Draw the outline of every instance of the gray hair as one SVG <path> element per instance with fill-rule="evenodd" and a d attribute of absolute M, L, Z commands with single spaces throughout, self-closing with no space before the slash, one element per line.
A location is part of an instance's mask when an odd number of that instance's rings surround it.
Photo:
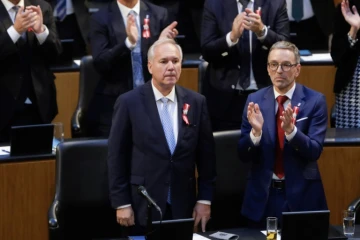
<path fill-rule="evenodd" d="M 149 48 L 147 56 L 148 57 L 148 61 L 152 61 L 154 57 L 154 52 L 155 48 L 161 45 L 166 44 L 171 44 L 177 47 L 180 53 L 180 61 L 182 61 L 183 57 L 182 49 L 175 41 L 175 40 L 167 38 L 161 38 L 154 42 L 150 48 Z"/>
<path fill-rule="evenodd" d="M 294 53 L 295 59 L 298 64 L 300 63 L 300 56 L 299 51 L 295 44 L 292 43 L 287 41 L 279 41 L 275 43 L 274 43 L 270 49 L 269 52 L 269 56 L 271 52 L 271 51 L 277 49 L 284 49 L 289 50 Z"/>

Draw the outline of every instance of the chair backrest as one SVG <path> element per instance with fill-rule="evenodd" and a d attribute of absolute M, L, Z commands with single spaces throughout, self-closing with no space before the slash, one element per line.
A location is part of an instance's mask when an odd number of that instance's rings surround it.
<path fill-rule="evenodd" d="M 212 230 L 216 230 L 229 228 L 242 227 L 246 225 L 246 221 L 244 217 L 241 216 L 241 210 L 247 179 L 249 164 L 241 162 L 237 150 L 237 146 L 240 136 L 240 130 L 234 130 L 232 131 L 228 131 L 214 132 L 214 136 L 216 147 L 216 157 L 217 161 L 216 165 L 217 175 L 215 193 L 212 205 L 212 213 L 211 226 Z"/>
<path fill-rule="evenodd" d="M 109 197 L 108 185 L 107 162 L 107 140 L 82 140 L 65 142 L 58 145 L 56 156 L 56 188 L 55 199 L 58 203 L 55 212 L 58 224 L 57 235 L 62 239 L 71 239 L 75 236 L 82 236 L 81 239 L 104 238 L 109 238 L 120 237 L 121 232 L 121 228 L 116 221 L 116 211 L 111 208 Z"/>
<path fill-rule="evenodd" d="M 79 92 L 78 103 L 72 118 L 71 125 L 72 123 L 72 137 L 86 137 L 86 130 L 85 117 L 88 107 L 93 96 L 96 88 L 100 80 L 100 75 L 96 70 L 93 64 L 93 59 L 91 55 L 85 56 L 81 59 L 80 71 Z"/>
<path fill-rule="evenodd" d="M 208 64 L 209 63 L 205 61 L 201 61 L 201 62 L 198 66 L 198 92 L 202 94 L 204 93 L 203 86 L 205 80 L 206 72 Z"/>

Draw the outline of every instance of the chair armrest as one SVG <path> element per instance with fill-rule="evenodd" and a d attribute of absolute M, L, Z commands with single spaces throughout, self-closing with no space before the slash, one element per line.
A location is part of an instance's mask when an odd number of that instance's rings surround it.
<path fill-rule="evenodd" d="M 358 198 L 354 200 L 349 204 L 348 209 L 349 210 L 354 211 L 356 212 L 360 206 L 360 198 Z"/>
<path fill-rule="evenodd" d="M 48 223 L 49 229 L 54 229 L 59 228 L 58 222 L 56 214 L 57 213 L 57 209 L 59 202 L 56 200 L 54 200 L 49 209 L 48 214 Z"/>
<path fill-rule="evenodd" d="M 72 114 L 71 123 L 71 128 L 72 138 L 82 137 L 81 136 L 81 128 L 79 118 L 80 118 L 81 110 L 80 108 L 76 108 L 76 109 L 73 115 Z"/>

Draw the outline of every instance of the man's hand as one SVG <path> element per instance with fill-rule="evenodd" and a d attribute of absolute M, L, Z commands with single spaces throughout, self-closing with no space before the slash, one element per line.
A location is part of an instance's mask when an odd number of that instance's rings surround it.
<path fill-rule="evenodd" d="M 32 27 L 33 31 L 38 34 L 44 32 L 45 30 L 43 23 L 43 17 L 41 9 L 39 5 L 37 6 L 28 6 L 26 7 L 26 11 L 31 11 L 35 13 L 36 13 L 34 23 Z"/>
<path fill-rule="evenodd" d="M 164 29 L 163 30 L 160 35 L 159 39 L 164 38 L 175 39 L 178 34 L 178 29 L 177 31 L 176 27 L 178 23 L 175 21 L 173 22 Z"/>
<path fill-rule="evenodd" d="M 199 203 L 197 202 L 193 210 L 193 212 L 192 216 L 195 220 L 194 224 L 196 228 L 201 220 L 202 232 L 205 232 L 206 228 L 206 225 L 209 219 L 210 219 L 211 207 L 210 205 Z"/>
<path fill-rule="evenodd" d="M 251 9 L 246 8 L 245 11 L 248 14 L 245 17 L 243 22 L 244 28 L 253 32 L 257 35 L 259 36 L 264 26 L 264 25 L 259 14 L 254 13 Z"/>
<path fill-rule="evenodd" d="M 20 34 L 24 33 L 29 28 L 33 26 L 37 18 L 37 16 L 36 18 L 37 13 L 32 11 L 33 10 L 26 10 L 24 13 L 24 9 L 23 7 L 19 7 L 21 8 L 19 9 L 14 22 L 14 27 L 16 31 Z"/>
<path fill-rule="evenodd" d="M 255 137 L 256 137 L 260 136 L 264 121 L 263 117 L 258 104 L 254 104 L 253 102 L 250 102 L 248 106 L 247 115 L 248 120 L 254 131 L 253 133 Z"/>
<path fill-rule="evenodd" d="M 244 25 L 241 23 L 243 22 L 246 15 L 243 11 L 242 13 L 238 14 L 234 20 L 232 26 L 232 30 L 230 34 L 230 40 L 234 43 L 240 38 L 242 34 L 244 29 Z"/>
<path fill-rule="evenodd" d="M 138 29 L 136 23 L 136 19 L 133 15 L 129 14 L 127 18 L 126 33 L 129 40 L 132 45 L 135 45 L 139 37 L 139 34 Z"/>
<path fill-rule="evenodd" d="M 117 221 L 120 225 L 128 227 L 128 226 L 132 226 L 135 224 L 134 217 L 134 213 L 131 206 L 129 206 L 129 207 L 117 209 L 116 213 Z"/>
<path fill-rule="evenodd" d="M 288 135 L 292 133 L 294 129 L 294 125 L 292 121 L 293 117 L 293 111 L 291 107 L 291 106 L 290 102 L 283 113 L 283 116 L 280 116 L 280 118 L 282 121 L 281 126 L 282 128 L 285 132 Z"/>

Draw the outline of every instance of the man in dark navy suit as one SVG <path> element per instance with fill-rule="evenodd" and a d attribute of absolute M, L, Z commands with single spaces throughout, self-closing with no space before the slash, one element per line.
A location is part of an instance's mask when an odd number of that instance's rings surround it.
<path fill-rule="evenodd" d="M 327 205 L 325 195 L 317 162 L 323 150 L 323 144 L 327 127 L 327 109 L 324 95 L 295 82 L 300 73 L 300 56 L 297 47 L 289 42 L 282 41 L 274 44 L 270 50 L 267 69 L 273 85 L 262 89 L 248 96 L 246 107 L 244 111 L 239 144 L 239 155 L 241 160 L 251 162 L 252 166 L 249 175 L 242 210 L 242 214 L 254 222 L 265 227 L 266 217 L 272 216 L 276 217 L 281 221 L 281 212 L 296 211 L 327 210 Z"/>
<path fill-rule="evenodd" d="M 117 209 L 117 221 L 124 226 L 146 226 L 147 200 L 136 191 L 140 185 L 144 185 L 149 194 L 162 210 L 164 219 L 174 219 L 194 217 L 196 226 L 201 221 L 202 230 L 205 231 L 205 226 L 210 217 L 210 206 L 213 195 L 213 186 L 215 179 L 215 162 L 214 141 L 204 96 L 176 85 L 181 73 L 182 52 L 180 47 L 171 39 L 160 39 L 153 44 L 148 53 L 148 68 L 152 76 L 152 80 L 137 88 L 120 96 L 116 101 L 109 140 L 108 161 L 111 206 Z M 159 220 L 159 214 L 154 210 L 152 214 L 154 220 Z M 198 179 L 195 178 L 195 167 L 198 173 Z"/>

